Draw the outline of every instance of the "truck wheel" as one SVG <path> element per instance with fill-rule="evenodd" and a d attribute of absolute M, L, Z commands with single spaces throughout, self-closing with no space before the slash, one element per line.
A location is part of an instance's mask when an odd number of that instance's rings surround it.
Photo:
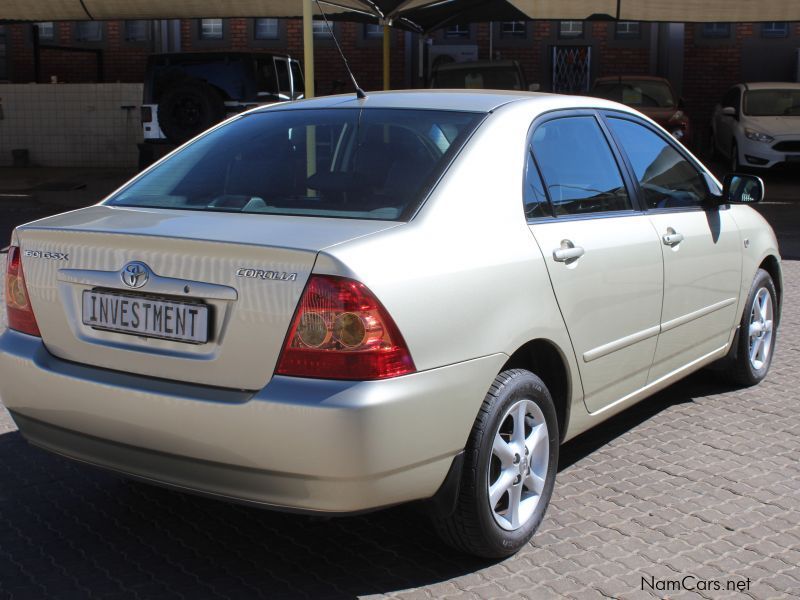
<path fill-rule="evenodd" d="M 215 89 L 207 84 L 198 81 L 194 82 L 190 81 L 176 84 L 168 89 L 164 93 L 158 106 L 158 115 L 159 125 L 169 141 L 176 143 L 182 143 L 199 134 L 220 121 L 225 117 L 225 107 L 223 99 Z"/>
<path fill-rule="evenodd" d="M 558 462 L 559 440 L 556 412 L 549 392 L 540 378 L 525 370 L 515 369 L 499 373 L 489 391 L 474 424 L 465 450 L 462 476 L 455 511 L 449 516 L 434 516 L 434 525 L 444 541 L 459 550 L 474 555 L 493 558 L 509 556 L 527 544 L 542 521 L 553 490 Z"/>

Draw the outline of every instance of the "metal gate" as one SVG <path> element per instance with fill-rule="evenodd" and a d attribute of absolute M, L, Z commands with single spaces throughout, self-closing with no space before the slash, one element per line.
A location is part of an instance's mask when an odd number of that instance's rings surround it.
<path fill-rule="evenodd" d="M 591 46 L 552 46 L 552 69 L 553 93 L 585 93 L 589 91 L 590 82 Z"/>

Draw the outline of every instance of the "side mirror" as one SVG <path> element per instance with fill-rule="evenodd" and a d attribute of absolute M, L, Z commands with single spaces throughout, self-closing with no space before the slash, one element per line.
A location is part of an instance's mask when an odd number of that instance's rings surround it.
<path fill-rule="evenodd" d="M 722 108 L 721 114 L 725 116 L 729 116 L 735 118 L 739 117 L 735 108 L 730 106 L 727 106 Z"/>
<path fill-rule="evenodd" d="M 736 204 L 754 204 L 762 201 L 765 193 L 765 187 L 762 179 L 756 176 L 733 173 L 725 176 L 723 183 L 723 194 L 721 200 L 722 203 Z"/>
<path fill-rule="evenodd" d="M 681 97 L 678 99 L 677 108 L 681 110 L 685 110 L 685 101 L 683 97 Z"/>

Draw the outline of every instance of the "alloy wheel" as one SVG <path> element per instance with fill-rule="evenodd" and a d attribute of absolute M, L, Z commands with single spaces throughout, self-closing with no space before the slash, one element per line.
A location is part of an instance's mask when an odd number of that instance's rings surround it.
<path fill-rule="evenodd" d="M 768 362 L 771 350 L 774 324 L 774 315 L 772 297 L 768 289 L 763 287 L 756 292 L 751 309 L 749 329 L 749 359 L 752 368 L 757 371 L 761 370 Z"/>
<path fill-rule="evenodd" d="M 544 415 L 538 405 L 532 401 L 525 399 L 514 403 L 501 419 L 499 427 L 495 433 L 487 477 L 488 495 L 491 512 L 497 524 L 505 530 L 513 531 L 525 525 L 533 515 L 543 492 L 549 464 L 549 434 Z"/>

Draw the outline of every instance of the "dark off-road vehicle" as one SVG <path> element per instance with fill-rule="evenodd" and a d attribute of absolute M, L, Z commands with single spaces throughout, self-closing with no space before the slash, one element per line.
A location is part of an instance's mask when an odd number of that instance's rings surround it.
<path fill-rule="evenodd" d="M 255 106 L 303 98 L 304 83 L 302 70 L 298 61 L 286 55 L 240 52 L 201 52 L 193 53 L 152 54 L 147 63 L 141 114 L 145 142 L 140 147 L 140 167 L 146 166 L 175 147 L 229 116 Z"/>

